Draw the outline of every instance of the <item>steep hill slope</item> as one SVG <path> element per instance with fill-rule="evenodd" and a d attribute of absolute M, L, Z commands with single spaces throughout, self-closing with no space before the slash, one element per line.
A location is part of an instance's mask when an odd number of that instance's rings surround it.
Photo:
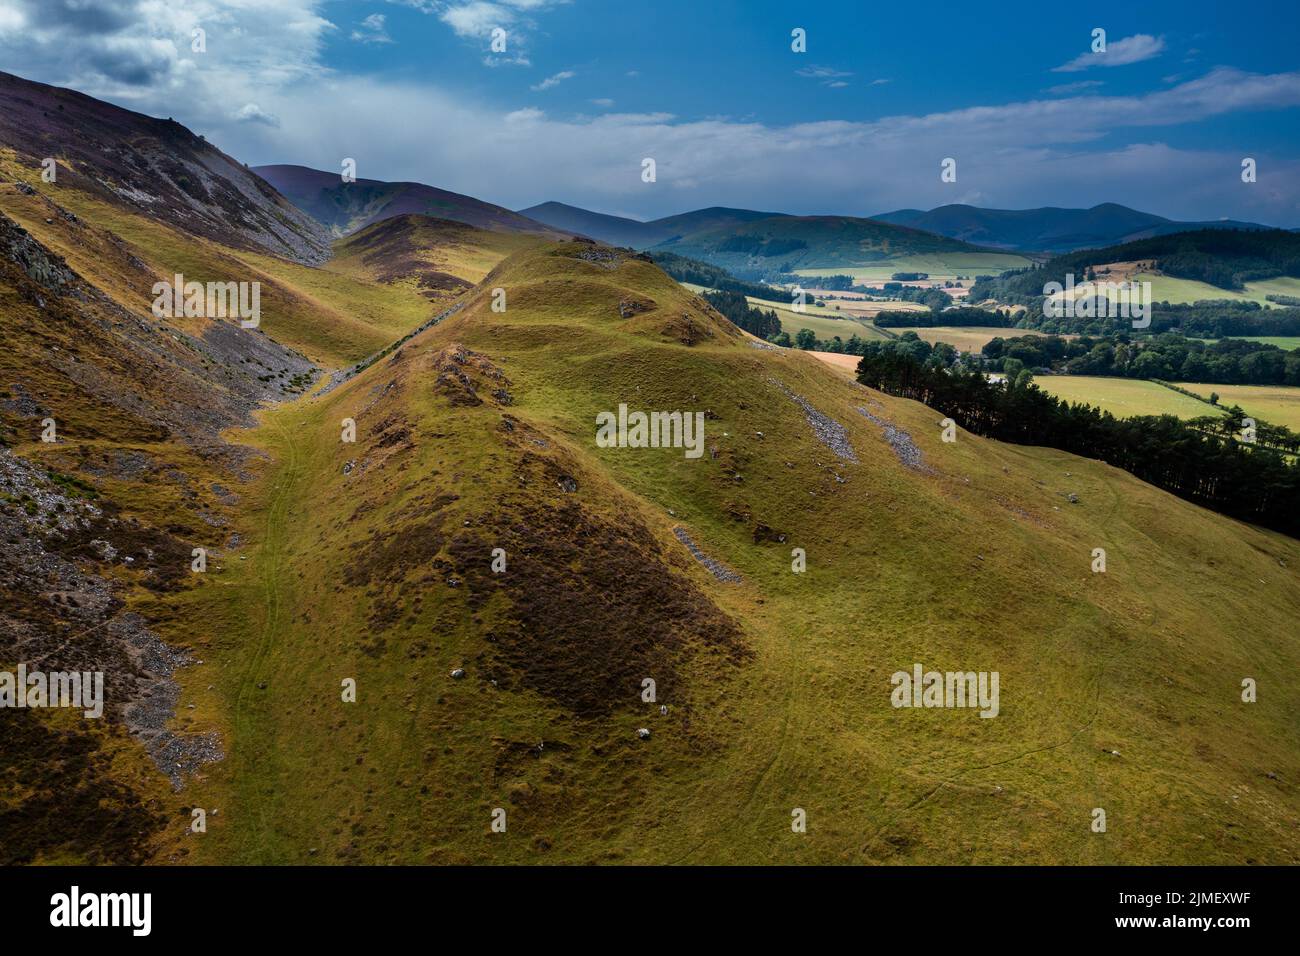
<path fill-rule="evenodd" d="M 999 445 L 964 434 L 944 444 L 934 410 L 864 390 L 806 355 L 760 347 L 647 262 L 600 246 L 564 242 L 512 255 L 463 298 L 463 307 L 325 396 L 269 410 L 251 437 L 273 460 L 240 524 L 250 556 L 191 607 L 218 670 L 214 702 L 233 753 L 193 786 L 194 799 L 224 810 L 190 857 L 207 862 L 1293 862 L 1300 851 L 1296 708 L 1285 690 L 1300 659 L 1292 622 L 1300 611 L 1300 544 L 1183 504 L 1115 470 L 1053 451 Z M 939 670 L 999 671 L 1000 714 L 892 708 L 890 675 L 918 664 Z M 680 448 L 603 448 L 595 442 L 595 416 L 620 408 L 703 413 L 701 457 Z M 1259 681 L 1259 703 L 1241 703 L 1241 678 Z M 808 833 L 790 831 L 795 808 L 808 812 Z M 1095 547 L 1107 549 L 1107 573 L 1090 570 Z M 1107 833 L 1090 831 L 1095 807 L 1108 813 Z M 506 289 L 507 311 L 492 311 L 492 288 Z M 807 571 L 792 571 L 792 547 L 806 550 Z M 213 674 L 181 678 L 199 696 Z M 356 442 L 340 441 L 345 418 L 356 422 Z M 492 831 L 494 809 L 505 811 L 506 832 Z M 357 704 L 340 694 L 354 680 Z"/>
<path fill-rule="evenodd" d="M 538 234 L 559 239 L 565 234 L 505 208 L 467 196 L 414 182 L 387 182 L 361 178 L 345 184 L 340 175 L 295 165 L 265 165 L 254 170 L 305 212 L 326 226 L 335 237 L 345 236 L 384 219 L 411 214 L 417 214 L 457 221 L 484 229 Z"/>
<path fill-rule="evenodd" d="M 192 571 L 195 549 L 205 549 L 215 578 L 237 543 L 230 531 L 240 483 L 250 478 L 251 452 L 222 442 L 223 429 L 250 423 L 254 407 L 301 392 L 315 372 L 306 358 L 235 322 L 173 323 L 122 306 L 2 210 L 28 209 L 46 202 L 0 185 L 0 493 L 0 670 L 103 672 L 104 712 L 99 720 L 62 710 L 3 710 L 0 752 L 0 863 L 139 863 L 155 857 L 159 835 L 189 822 L 179 787 L 225 754 L 226 743 L 206 713 L 180 707 L 179 671 L 203 665 L 192 629 L 178 612 L 202 575 Z M 84 255 L 96 257 L 104 274 L 147 279 L 144 264 L 112 235 L 62 213 L 41 222 L 50 232 L 70 232 Z"/>
<path fill-rule="evenodd" d="M 144 316 L 150 314 L 154 284 L 181 274 L 186 281 L 260 283 L 260 330 L 280 343 L 301 352 L 323 368 L 339 367 L 371 353 L 415 326 L 432 312 L 432 306 L 412 283 L 385 285 L 253 250 L 228 246 L 193 234 L 153 217 L 133 212 L 66 181 L 51 183 L 24 180 L 26 172 L 13 153 L 0 152 L 0 208 L 70 262 L 72 267 L 124 307 Z M 201 333 L 208 324 L 207 319 L 181 317 L 174 320 L 189 332 Z"/>
<path fill-rule="evenodd" d="M 1088 209 L 1048 207 L 1020 210 L 989 209 L 960 204 L 944 205 L 928 211 L 906 209 L 874 216 L 876 220 L 915 228 L 988 247 L 1013 250 L 1067 252 L 1079 249 L 1109 246 L 1145 238 L 1200 229 L 1230 228 L 1241 229 L 1263 229 L 1268 227 L 1232 220 L 1205 222 L 1180 222 L 1113 203 L 1104 203 Z"/>
<path fill-rule="evenodd" d="M 112 204 L 235 248 L 268 252 L 303 262 L 319 262 L 328 255 L 328 235 L 320 225 L 287 201 L 260 177 L 175 121 L 148 117 L 78 93 L 0 73 L 0 152 L 11 151 L 24 181 L 40 180 L 45 158 L 56 160 L 56 181 L 90 193 Z"/>

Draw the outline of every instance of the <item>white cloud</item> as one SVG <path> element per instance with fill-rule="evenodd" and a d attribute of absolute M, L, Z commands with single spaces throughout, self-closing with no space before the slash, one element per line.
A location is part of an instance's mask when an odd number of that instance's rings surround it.
<path fill-rule="evenodd" d="M 832 67 L 821 65 L 812 65 L 795 70 L 796 75 L 807 78 L 812 78 L 820 80 L 822 85 L 831 88 L 844 88 L 850 84 L 840 78 L 854 76 L 852 72 L 839 70 Z"/>
<path fill-rule="evenodd" d="M 354 41 L 369 44 L 385 44 L 394 42 L 386 31 L 386 17 L 382 14 L 373 14 L 363 19 L 358 26 L 351 34 L 350 39 Z"/>
<path fill-rule="evenodd" d="M 26 27 L 26 20 L 21 9 L 5 6 L 0 6 L 0 40 L 4 40 L 7 36 L 11 37 L 20 33 Z"/>
<path fill-rule="evenodd" d="M 615 102 L 613 99 L 606 97 L 592 99 L 590 102 L 599 107 L 606 108 L 610 108 L 614 106 Z"/>
<path fill-rule="evenodd" d="M 483 61 L 486 66 L 514 65 L 530 67 L 531 63 L 528 53 L 530 34 L 537 29 L 537 22 L 528 14 L 539 13 L 569 1 L 567 0 L 389 0 L 435 15 L 459 36 L 480 43 L 486 51 Z M 497 29 L 504 31 L 505 51 L 491 50 L 490 42 Z"/>
<path fill-rule="evenodd" d="M 488 37 L 494 29 L 507 27 L 515 21 L 514 13 L 501 4 L 476 0 L 476 2 L 449 5 L 439 13 L 439 19 L 450 26 L 457 35 L 468 38 L 481 38 Z"/>
<path fill-rule="evenodd" d="M 338 74 L 320 64 L 320 48 L 333 31 L 320 0 L 130 0 L 55 4 L 1 0 L 10 16 L 30 23 L 18 36 L 0 30 L 0 65 L 25 77 L 74 88 L 158 116 L 173 116 L 237 158 L 250 163 L 294 162 L 334 171 L 343 156 L 358 157 L 372 178 L 422 181 L 519 208 L 548 198 L 653 217 L 707 204 L 745 206 L 796 212 L 868 215 L 892 208 L 934 206 L 974 194 L 993 206 L 1086 205 L 1115 200 L 1176 218 L 1233 218 L 1300 225 L 1300 163 L 1261 154 L 1256 143 L 1215 142 L 1202 149 L 1175 148 L 1161 141 L 1157 130 L 1233 112 L 1300 108 L 1300 73 L 1254 74 L 1226 68 L 1136 97 L 1089 94 L 1086 99 L 1049 97 L 935 113 L 777 125 L 721 117 L 686 120 L 665 112 L 560 117 L 535 109 L 506 108 L 422 81 Z M 1247 188 L 1240 181 L 1240 159 L 1247 154 L 1260 159 L 1260 181 Z M 957 158 L 959 185 L 940 183 L 939 161 Z M 207 32 L 207 54 L 190 53 L 190 30 L 201 23 Z M 642 183 L 640 161 L 648 155 L 657 160 L 658 183 Z"/>
<path fill-rule="evenodd" d="M 822 79 L 853 76 L 853 72 L 838 70 L 829 66 L 817 65 L 810 66 L 801 68 L 795 71 L 796 75 L 803 77 L 816 78 Z"/>
<path fill-rule="evenodd" d="M 392 180 L 420 180 L 516 208 L 551 199 L 654 217 L 696 206 L 727 205 L 807 213 L 868 215 L 895 208 L 936 206 L 976 194 L 991 205 L 1014 207 L 1045 205 L 1089 206 L 1112 200 L 1178 218 L 1212 218 L 1217 215 L 1293 225 L 1300 221 L 1300 164 L 1273 158 L 1259 164 L 1268 173 L 1254 189 L 1242 189 L 1239 172 L 1243 146 L 1222 142 L 1202 151 L 1173 148 L 1153 135 L 1152 128 L 1196 121 L 1228 111 L 1300 107 L 1300 74 L 1257 75 L 1223 69 L 1177 87 L 1134 97 L 1089 96 L 1086 111 L 1069 99 L 1047 99 L 929 114 L 885 117 L 873 122 L 827 121 L 778 126 L 724 119 L 684 120 L 667 113 L 609 113 L 580 117 L 556 117 L 532 108 L 501 112 L 437 88 L 339 77 L 318 88 L 295 90 L 273 105 L 283 121 L 280 133 L 245 124 L 222 147 L 253 162 L 293 162 L 333 169 L 339 156 L 356 155 L 356 143 L 366 144 L 368 175 Z M 940 159 L 958 159 L 959 186 L 939 182 Z M 657 161 L 658 183 L 640 182 L 640 160 L 649 155 Z M 394 127 L 390 115 L 410 116 L 412 121 Z M 1100 145 L 1116 132 L 1123 132 L 1116 146 Z"/>
<path fill-rule="evenodd" d="M 534 91 L 544 91 L 559 85 L 563 81 L 574 77 L 576 73 L 570 70 L 565 70 L 557 73 L 530 87 Z"/>
<path fill-rule="evenodd" d="M 241 122 L 254 122 L 277 128 L 280 124 L 278 117 L 264 111 L 257 103 L 248 103 L 235 113 L 235 120 Z"/>
<path fill-rule="evenodd" d="M 1158 56 L 1165 48 L 1164 39 L 1145 34 L 1138 34 L 1107 44 L 1104 52 L 1084 52 L 1069 62 L 1054 68 L 1052 72 L 1076 72 L 1099 66 L 1106 67 L 1122 66 L 1144 61 Z"/>
<path fill-rule="evenodd" d="M 232 121 L 231 104 L 262 102 L 263 93 L 329 74 L 319 61 L 320 48 L 333 25 L 317 13 L 318 0 L 8 0 L 3 0 L 9 19 L 22 18 L 28 25 L 17 34 L 0 32 L 0 62 L 6 70 L 46 82 L 71 87 L 126 106 L 165 116 L 184 116 L 187 123 L 198 128 Z M 202 28 L 206 35 L 206 52 L 192 51 L 193 30 Z"/>
<path fill-rule="evenodd" d="M 1086 90 L 1100 87 L 1104 85 L 1104 81 L 1094 80 L 1087 80 L 1057 85 L 1047 88 L 1044 92 L 1054 95 L 1066 95 L 1085 91 Z"/>

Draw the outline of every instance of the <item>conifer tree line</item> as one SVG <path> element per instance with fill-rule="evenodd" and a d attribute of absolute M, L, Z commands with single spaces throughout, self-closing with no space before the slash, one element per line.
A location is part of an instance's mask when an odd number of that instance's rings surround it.
<path fill-rule="evenodd" d="M 1027 378 L 991 382 L 979 371 L 958 365 L 948 368 L 925 363 L 903 350 L 872 350 L 858 363 L 857 378 L 864 385 L 893 395 L 918 400 L 974 434 L 1012 443 L 1050 447 L 1106 462 L 1178 496 L 1224 514 L 1300 538 L 1300 468 L 1274 449 L 1244 441 L 1242 436 L 1203 431 L 1172 416 L 1148 416 L 1120 419 L 1087 405 L 1071 404 L 1043 392 Z"/>

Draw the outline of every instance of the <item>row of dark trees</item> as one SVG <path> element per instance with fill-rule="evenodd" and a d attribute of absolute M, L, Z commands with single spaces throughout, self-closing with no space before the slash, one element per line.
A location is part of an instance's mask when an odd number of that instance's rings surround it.
<path fill-rule="evenodd" d="M 736 325 L 753 335 L 766 340 L 772 339 L 782 333 L 781 322 L 776 312 L 770 309 L 765 311 L 756 307 L 750 306 L 745 295 L 739 292 L 723 290 L 711 290 L 702 294 L 704 299 Z"/>
<path fill-rule="evenodd" d="M 1141 337 L 1123 333 L 1109 336 L 1067 339 L 1054 335 L 1032 335 L 992 339 L 981 350 L 994 370 L 1001 370 L 1001 361 L 1012 357 L 1030 368 L 1047 368 L 1066 374 L 1107 376 L 1205 383 L 1300 386 L 1300 349 L 1286 351 L 1274 345 L 1242 339 L 1225 339 L 1208 343 L 1172 333 Z"/>
<path fill-rule="evenodd" d="M 858 365 L 858 380 L 869 387 L 922 402 L 976 434 L 1018 444 L 1046 446 L 1107 462 L 1173 494 L 1228 515 L 1300 538 L 1300 469 L 1275 451 L 1216 434 L 1208 434 L 1170 415 L 1118 419 L 1089 405 L 1073 405 L 1049 395 L 1030 382 L 991 382 L 980 372 L 958 366 L 948 369 L 921 362 L 902 350 L 872 350 Z"/>
<path fill-rule="evenodd" d="M 873 319 L 875 326 L 884 328 L 899 327 L 927 327 L 940 326 L 963 327 L 1013 327 L 1014 320 L 1011 314 L 974 307 L 959 307 L 945 310 L 924 312 L 895 310 L 882 310 Z"/>

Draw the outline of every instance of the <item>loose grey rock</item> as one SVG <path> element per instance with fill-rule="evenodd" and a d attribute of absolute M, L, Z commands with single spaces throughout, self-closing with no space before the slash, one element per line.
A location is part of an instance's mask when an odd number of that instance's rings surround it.
<path fill-rule="evenodd" d="M 694 542 L 683 528 L 674 526 L 673 533 L 687 548 L 696 559 L 710 571 L 716 579 L 729 583 L 738 583 L 743 580 L 741 576 L 718 561 L 705 554 Z"/>
<path fill-rule="evenodd" d="M 857 407 L 858 412 L 883 429 L 886 440 L 900 461 L 910 469 L 925 472 L 932 472 L 930 468 L 924 464 L 921 450 L 917 447 L 908 433 L 888 421 L 873 414 L 864 407 Z"/>
<path fill-rule="evenodd" d="M 820 412 L 806 400 L 775 379 L 769 380 L 801 407 L 808 423 L 819 441 L 828 447 L 839 457 L 852 462 L 858 461 L 853 449 L 849 442 L 847 432 L 844 426 Z"/>

